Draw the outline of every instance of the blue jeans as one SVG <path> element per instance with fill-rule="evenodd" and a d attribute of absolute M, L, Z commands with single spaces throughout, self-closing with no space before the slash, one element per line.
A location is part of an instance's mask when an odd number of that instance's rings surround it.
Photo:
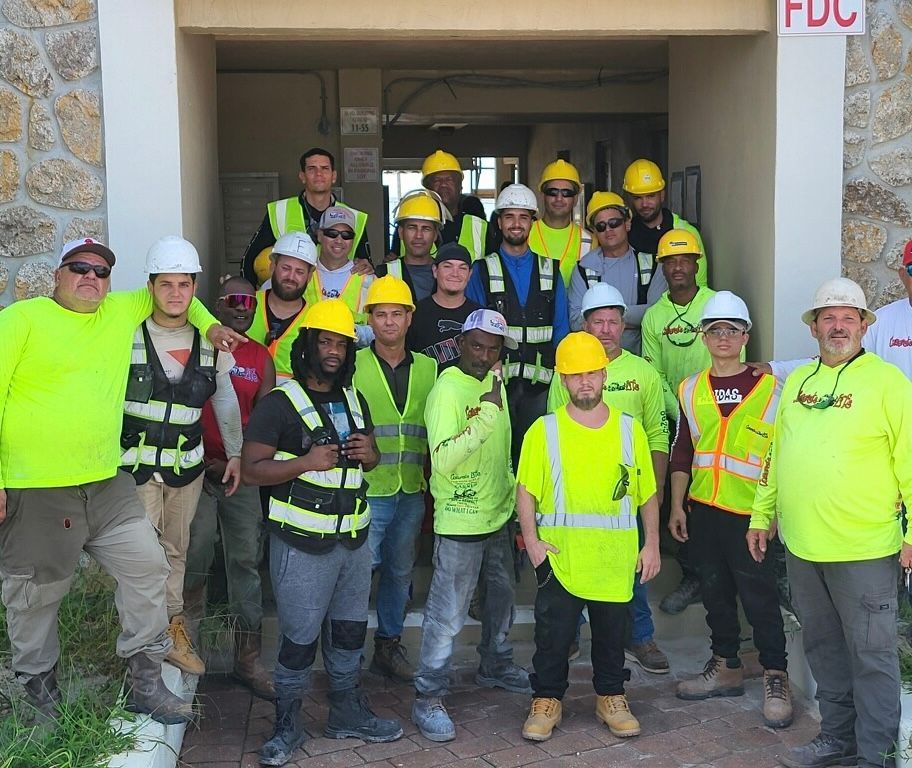
<path fill-rule="evenodd" d="M 378 627 L 376 635 L 385 638 L 399 637 L 402 633 L 404 616 L 413 569 L 415 544 L 425 512 L 424 495 L 420 493 L 407 493 L 399 492 L 393 496 L 381 497 L 369 497 L 371 516 L 368 541 L 372 557 L 372 569 L 379 572 L 376 602 Z"/>
<path fill-rule="evenodd" d="M 481 657 L 480 670 L 486 674 L 494 674 L 513 661 L 513 648 L 506 637 L 514 617 L 514 584 L 512 542 L 509 534 L 510 526 L 504 525 L 501 529 L 482 541 L 467 542 L 436 536 L 433 562 L 434 570 L 424 615 L 419 665 L 415 681 L 417 693 L 430 697 L 444 696 L 449 692 L 450 662 L 455 638 L 464 626 L 472 594 L 480 580 L 485 587 L 485 598 L 482 602 L 482 637 L 477 649 Z"/>
<path fill-rule="evenodd" d="M 640 582 L 640 574 L 635 574 L 633 589 L 633 598 L 627 609 L 632 620 L 631 641 L 632 645 L 638 645 L 652 640 L 654 635 L 654 625 L 650 607 L 648 603 L 647 585 Z"/>

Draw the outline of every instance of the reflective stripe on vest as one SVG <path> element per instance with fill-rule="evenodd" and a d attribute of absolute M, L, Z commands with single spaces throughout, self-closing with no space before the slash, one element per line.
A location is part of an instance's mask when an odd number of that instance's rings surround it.
<path fill-rule="evenodd" d="M 553 489 L 554 512 L 549 514 L 536 513 L 536 521 L 539 527 L 564 527 L 627 530 L 637 528 L 636 515 L 629 491 L 619 502 L 620 512 L 616 515 L 571 512 L 567 511 L 563 485 L 558 423 L 556 414 L 550 413 L 544 417 L 547 450 Z M 634 458 L 633 443 L 633 417 L 625 413 L 621 413 L 620 421 L 622 460 L 625 467 L 632 471 Z"/>
<path fill-rule="evenodd" d="M 458 243 L 467 249 L 471 256 L 472 262 L 484 256 L 486 233 L 488 222 L 481 218 L 470 214 L 464 214 L 458 238 Z"/>
<path fill-rule="evenodd" d="M 355 512 L 339 516 L 330 511 L 324 513 L 319 510 L 319 503 L 314 504 L 314 509 L 308 509 L 292 503 L 290 498 L 284 501 L 270 495 L 269 506 L 269 519 L 283 525 L 309 534 L 324 535 L 337 532 L 351 533 L 353 537 L 369 525 L 370 519 L 369 509 L 364 501 L 355 498 Z M 304 485 L 321 489 L 357 492 L 363 487 L 364 479 L 360 464 L 355 467 L 338 467 L 324 471 L 310 471 L 302 473 L 297 479 Z M 323 422 L 315 405 L 301 386 L 296 380 L 290 379 L 281 383 L 277 388 L 286 395 L 307 429 L 312 432 L 323 428 Z M 356 429 L 364 429 L 364 422 L 356 392 L 351 388 L 344 388 L 343 393 Z M 280 451 L 276 451 L 272 459 L 280 461 L 298 458 L 295 454 Z"/>
<path fill-rule="evenodd" d="M 271 202 L 266 205 L 272 233 L 276 239 L 289 232 L 308 232 L 308 223 L 299 197 L 294 197 Z M 354 214 L 355 220 L 354 237 L 349 257 L 353 259 L 363 236 L 368 218 L 366 213 L 333 199 L 332 205 L 346 208 Z"/>
<path fill-rule="evenodd" d="M 727 417 L 722 417 L 709 377 L 709 371 L 705 370 L 684 380 L 679 389 L 681 409 L 690 429 L 694 453 L 692 463 L 692 481 L 689 492 L 690 498 L 705 504 L 741 514 L 749 514 L 756 485 L 760 477 L 765 453 L 773 434 L 773 424 L 781 388 L 774 377 L 765 374 Z"/>
<path fill-rule="evenodd" d="M 292 377 L 291 364 L 291 347 L 297 337 L 302 326 L 307 307 L 305 303 L 285 330 L 280 336 L 267 343 L 270 333 L 267 309 L 267 293 L 263 289 L 256 292 L 257 305 L 253 322 L 247 332 L 248 337 L 266 346 L 275 365 L 277 379 L 286 379 Z"/>
<path fill-rule="evenodd" d="M 553 376 L 553 370 L 541 364 L 541 355 L 537 352 L 535 362 L 524 362 L 508 359 L 505 369 L 507 378 L 514 378 L 520 375 L 533 383 L 549 384 Z M 519 344 L 541 345 L 551 343 L 553 336 L 553 325 L 539 326 L 520 326 L 508 325 L 508 334 Z M 488 294 L 507 293 L 506 281 L 500 256 L 496 254 L 485 256 L 488 273 Z M 554 287 L 554 260 L 538 256 L 539 286 L 542 292 L 552 291 Z"/>
<path fill-rule="evenodd" d="M 363 310 L 368 288 L 368 284 L 363 275 L 352 272 L 349 277 L 338 297 L 346 304 L 353 313 L 356 324 L 366 324 L 366 316 Z M 319 270 L 315 269 L 305 289 L 303 298 L 307 307 L 325 299 L 319 274 Z"/>
<path fill-rule="evenodd" d="M 202 461 L 204 453 L 202 442 L 188 452 L 180 449 L 161 449 L 160 454 L 157 448 L 140 443 L 140 445 L 124 450 L 121 455 L 121 465 L 138 467 L 139 465 L 160 466 L 171 469 L 179 475 L 181 471 L 194 467 Z"/>

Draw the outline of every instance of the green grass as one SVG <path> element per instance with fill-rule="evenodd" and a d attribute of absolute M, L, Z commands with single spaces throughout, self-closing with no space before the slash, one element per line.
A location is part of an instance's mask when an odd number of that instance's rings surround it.
<path fill-rule="evenodd" d="M 33 726 L 31 709 L 22 696 L 18 684 L 6 677 L 0 679 L 0 768 L 99 768 L 106 765 L 110 757 L 133 747 L 135 740 L 130 728 L 118 733 L 109 723 L 113 717 L 122 717 L 129 722 L 134 717 L 124 711 L 120 693 L 126 663 L 115 654 L 115 641 L 121 629 L 113 598 L 114 582 L 91 563 L 77 573 L 70 593 L 61 605 L 59 616 L 61 651 L 58 676 L 66 702 L 60 705 L 60 717 L 56 724 L 41 728 Z M 0 604 L 0 668 L 9 669 L 9 641 L 5 629 L 5 612 Z"/>

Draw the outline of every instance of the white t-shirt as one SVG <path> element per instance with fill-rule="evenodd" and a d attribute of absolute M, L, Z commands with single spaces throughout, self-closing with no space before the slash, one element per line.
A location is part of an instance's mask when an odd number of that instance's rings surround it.
<path fill-rule="evenodd" d="M 903 298 L 882 307 L 875 312 L 877 319 L 868 329 L 863 339 L 862 344 L 866 351 L 873 353 L 902 370 L 906 377 L 912 380 L 912 304 L 908 298 Z M 785 361 L 771 361 L 772 370 L 777 379 L 784 380 L 792 370 L 810 361 L 810 357 L 805 359 Z"/>

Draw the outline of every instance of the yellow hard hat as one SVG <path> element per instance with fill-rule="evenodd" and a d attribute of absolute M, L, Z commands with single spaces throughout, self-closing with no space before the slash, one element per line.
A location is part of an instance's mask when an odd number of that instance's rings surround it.
<path fill-rule="evenodd" d="M 272 246 L 267 246 L 258 253 L 253 262 L 253 270 L 258 282 L 260 285 L 270 278 L 272 271 L 271 253 L 273 249 Z"/>
<path fill-rule="evenodd" d="M 623 183 L 623 189 L 627 192 L 634 195 L 642 195 L 651 194 L 663 190 L 666 185 L 661 171 L 657 164 L 649 160 L 641 158 L 632 162 L 625 171 Z"/>
<path fill-rule="evenodd" d="M 555 371 L 562 374 L 576 374 L 602 370 L 609 363 L 602 344 L 596 337 L 589 333 L 581 331 L 568 334 L 556 348 Z"/>
<path fill-rule="evenodd" d="M 576 185 L 577 191 L 581 187 L 581 183 L 579 174 L 575 166 L 568 162 L 562 159 L 558 159 L 545 166 L 542 172 L 539 183 L 539 190 L 542 190 L 547 182 L 557 180 L 564 180 L 572 183 Z"/>
<path fill-rule="evenodd" d="M 357 338 L 353 314 L 345 302 L 337 298 L 320 300 L 314 304 L 307 310 L 302 324 L 304 328 L 330 331 L 353 339 Z"/>
<path fill-rule="evenodd" d="M 463 172 L 457 158 L 454 155 L 439 149 L 432 154 L 425 158 L 422 167 L 422 183 L 424 184 L 429 176 L 435 173 L 446 171 L 458 173 L 461 180 L 463 176 Z"/>
<path fill-rule="evenodd" d="M 380 304 L 401 304 L 413 312 L 415 308 L 412 299 L 411 291 L 405 281 L 393 275 L 387 275 L 373 281 L 368 290 L 364 306 L 368 312 L 372 306 Z"/>
<path fill-rule="evenodd" d="M 429 190 L 422 189 L 413 191 L 402 197 L 395 210 L 394 217 L 396 224 L 408 219 L 431 221 L 441 227 L 446 218 L 451 218 L 449 212 L 437 194 Z"/>
<path fill-rule="evenodd" d="M 664 234 L 659 241 L 657 249 L 656 259 L 660 260 L 667 257 L 679 255 L 694 255 L 699 258 L 702 254 L 697 239 L 691 232 L 681 229 L 672 229 Z"/>
<path fill-rule="evenodd" d="M 629 211 L 622 197 L 614 192 L 604 191 L 597 191 L 592 196 L 587 206 L 586 213 L 586 223 L 591 227 L 594 216 L 599 212 L 607 208 L 616 208 L 621 211 L 625 218 L 629 216 Z"/>

